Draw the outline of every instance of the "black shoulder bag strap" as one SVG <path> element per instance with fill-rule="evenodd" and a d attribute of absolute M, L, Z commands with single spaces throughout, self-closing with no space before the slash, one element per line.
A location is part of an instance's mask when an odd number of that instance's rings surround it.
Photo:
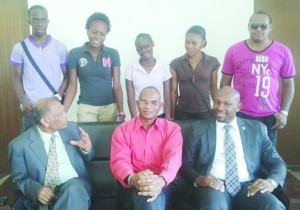
<path fill-rule="evenodd" d="M 204 97 L 201 92 L 198 88 L 195 83 L 191 82 L 191 80 L 190 80 L 188 75 L 185 69 L 183 69 L 184 72 L 186 77 L 191 83 L 194 87 L 204 102 L 209 112 L 210 110 L 211 114 L 211 118 L 213 115 L 212 110 L 210 106 L 211 105 L 208 105 Z"/>
<path fill-rule="evenodd" d="M 32 65 L 35 69 L 39 75 L 48 87 L 53 93 L 55 95 L 57 92 L 45 76 L 42 72 L 41 70 L 35 62 L 32 57 L 24 41 L 22 41 L 20 42 L 26 54 Z"/>

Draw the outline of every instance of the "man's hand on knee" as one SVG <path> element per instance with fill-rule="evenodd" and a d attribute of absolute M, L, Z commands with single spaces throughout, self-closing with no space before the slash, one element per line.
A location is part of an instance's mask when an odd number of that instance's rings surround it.
<path fill-rule="evenodd" d="M 210 174 L 206 176 L 200 176 L 196 178 L 195 183 L 198 187 L 203 187 L 212 188 L 219 191 L 223 192 L 225 191 L 225 187 L 223 182 L 216 177 L 211 174 Z"/>
<path fill-rule="evenodd" d="M 269 180 L 259 179 L 257 179 L 252 185 L 248 187 L 248 191 L 247 195 L 248 197 L 253 196 L 259 192 L 262 193 L 269 192 L 273 192 L 273 191 L 275 188 Z"/>
<path fill-rule="evenodd" d="M 51 189 L 46 187 L 43 187 L 38 191 L 37 196 L 37 200 L 44 205 L 48 205 L 52 203 L 53 201 L 57 199 L 56 195 L 54 193 Z"/>
<path fill-rule="evenodd" d="M 148 185 L 144 186 L 142 192 L 141 190 L 138 194 L 142 196 L 150 196 L 150 198 L 146 200 L 148 201 L 146 202 L 150 202 L 154 201 L 161 192 L 163 188 L 166 184 L 166 182 L 164 178 L 160 176 L 157 176 L 150 181 L 152 182 L 148 182 Z"/>
<path fill-rule="evenodd" d="M 150 181 L 154 178 L 152 177 L 156 177 L 158 175 L 154 175 L 152 171 L 148 170 L 144 170 L 146 171 L 142 171 L 132 176 L 130 181 L 131 183 L 129 184 L 137 189 L 137 191 L 142 191 L 144 186 L 147 186 L 149 182 Z"/>

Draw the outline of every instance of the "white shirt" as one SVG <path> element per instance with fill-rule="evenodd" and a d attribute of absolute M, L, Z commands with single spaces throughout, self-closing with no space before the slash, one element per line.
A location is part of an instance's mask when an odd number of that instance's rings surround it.
<path fill-rule="evenodd" d="M 214 159 L 210 173 L 222 180 L 225 180 L 225 149 L 224 145 L 225 139 L 225 130 L 224 126 L 227 124 L 216 121 L 216 149 Z M 252 180 L 248 170 L 247 167 L 244 154 L 243 147 L 240 134 L 239 129 L 236 118 L 229 124 L 232 126 L 232 135 L 235 146 L 236 156 L 237 160 L 237 164 L 239 179 L 240 182 L 243 182 Z"/>
<path fill-rule="evenodd" d="M 135 100 L 138 100 L 139 95 L 142 90 L 146 87 L 149 86 L 153 86 L 158 89 L 160 93 L 162 98 L 163 98 L 163 83 L 171 78 L 172 76 L 170 72 L 170 68 L 169 65 L 156 61 L 156 63 L 150 73 L 146 73 L 148 72 L 141 66 L 139 62 L 136 62 L 127 66 L 125 74 L 125 79 L 132 81 L 133 83 L 134 90 L 135 94 Z M 159 115 L 163 113 L 163 107 L 158 114 Z"/>
<path fill-rule="evenodd" d="M 71 163 L 67 153 L 59 132 L 58 131 L 52 134 L 56 136 L 56 147 L 58 159 L 59 169 L 59 179 L 57 185 L 58 185 L 62 184 L 66 182 L 70 179 L 78 176 L 77 172 L 76 172 Z M 47 155 L 48 156 L 51 140 L 52 135 L 44 132 L 39 129 L 39 127 L 37 127 L 40 134 L 42 140 L 44 144 Z"/>

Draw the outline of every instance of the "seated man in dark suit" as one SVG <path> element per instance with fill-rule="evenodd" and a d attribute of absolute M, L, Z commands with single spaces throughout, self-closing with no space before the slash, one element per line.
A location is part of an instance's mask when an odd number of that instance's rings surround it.
<path fill-rule="evenodd" d="M 89 178 L 85 166 L 84 161 L 92 158 L 94 153 L 89 135 L 80 128 L 74 123 L 67 123 L 67 116 L 61 103 L 55 98 L 40 99 L 33 107 L 33 116 L 37 124 L 20 135 L 9 144 L 9 158 L 13 182 L 17 189 L 21 191 L 26 198 L 24 205 L 28 210 L 42 209 L 57 210 L 88 210 L 90 205 L 91 188 L 88 182 Z"/>
<path fill-rule="evenodd" d="M 220 209 L 259 210 L 263 209 L 274 210 L 285 209 L 282 203 L 271 193 L 278 185 L 283 186 L 284 181 L 286 174 L 286 165 L 277 152 L 268 137 L 267 129 L 261 122 L 243 119 L 235 116 L 241 106 L 239 93 L 231 87 L 227 86 L 219 90 L 215 97 L 213 106 L 215 119 L 195 122 L 193 126 L 193 136 L 185 143 L 183 154 L 183 164 L 181 170 L 182 175 L 194 186 L 192 195 L 197 205 L 198 209 L 215 210 Z"/>

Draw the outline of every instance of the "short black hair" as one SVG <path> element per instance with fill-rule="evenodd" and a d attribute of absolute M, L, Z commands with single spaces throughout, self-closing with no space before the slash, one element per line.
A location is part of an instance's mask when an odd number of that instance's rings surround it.
<path fill-rule="evenodd" d="M 203 40 L 206 40 L 206 33 L 205 29 L 201 26 L 197 25 L 195 25 L 191 27 L 187 30 L 186 35 L 189 34 L 196 34 L 200 36 Z"/>
<path fill-rule="evenodd" d="M 153 43 L 154 43 L 150 35 L 150 34 L 145 33 L 141 33 L 139 34 L 138 34 L 135 40 L 135 44 L 137 44 L 138 41 L 142 39 L 145 39 Z"/>
<path fill-rule="evenodd" d="M 267 12 L 260 10 L 261 11 L 257 11 L 250 17 L 249 22 L 250 22 L 253 16 L 258 15 L 263 15 L 267 16 L 269 20 L 269 24 L 272 24 L 272 18 Z"/>
<path fill-rule="evenodd" d="M 193 25 L 195 26 L 190 27 L 187 31 L 185 35 L 190 34 L 195 34 L 200 36 L 205 42 L 203 47 L 205 47 L 207 43 L 206 37 L 206 33 L 205 29 L 201 26 L 197 25 Z"/>
<path fill-rule="evenodd" d="M 109 32 L 111 27 L 109 18 L 108 17 L 108 16 L 103 13 L 99 12 L 96 12 L 94 13 L 88 17 L 86 24 L 86 28 L 85 26 L 86 29 L 90 29 L 91 25 L 93 22 L 98 20 L 102 21 L 106 23 L 108 27 L 108 32 Z"/>
<path fill-rule="evenodd" d="M 46 13 L 48 17 L 48 12 L 46 8 L 41 5 L 33 5 L 33 6 L 29 8 L 28 13 L 28 18 L 30 18 L 30 15 L 33 10 L 44 10 Z"/>

